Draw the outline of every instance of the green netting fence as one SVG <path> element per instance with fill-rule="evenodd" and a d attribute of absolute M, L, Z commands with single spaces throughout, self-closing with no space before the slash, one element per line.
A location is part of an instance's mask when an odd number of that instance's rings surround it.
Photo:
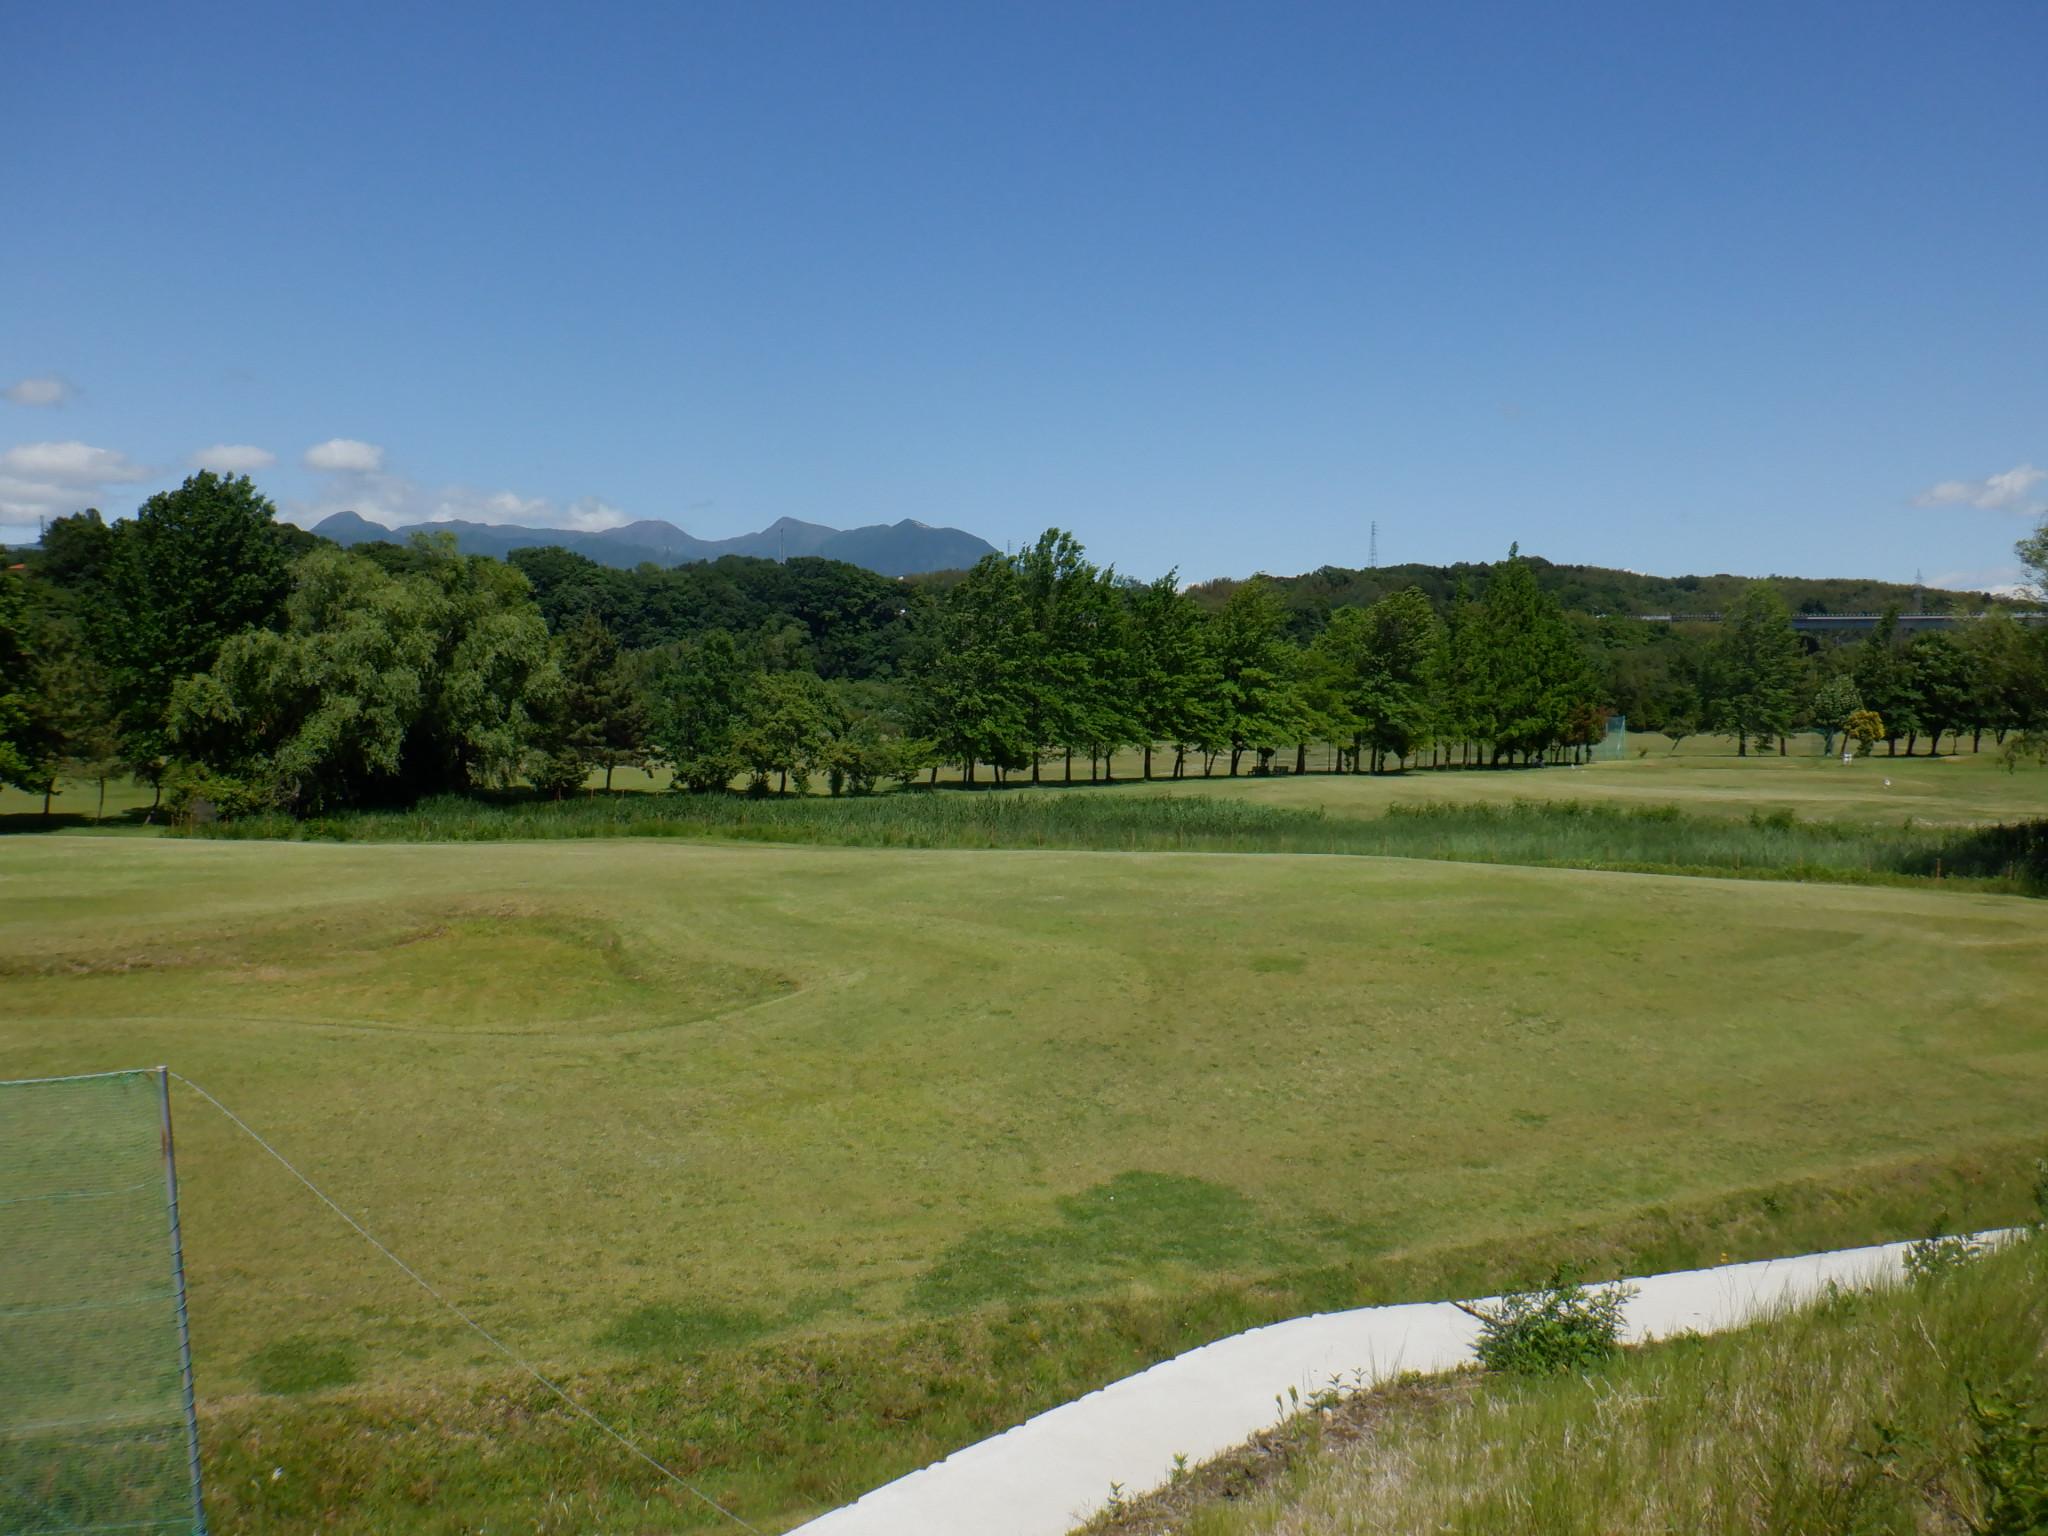
<path fill-rule="evenodd" d="M 1624 759 L 1626 755 L 1628 731 L 1626 715 L 1615 714 L 1609 716 L 1605 735 L 1602 741 L 1593 745 L 1589 752 L 1589 759 L 1595 761 L 1611 761 Z"/>
<path fill-rule="evenodd" d="M 0 1532 L 39 1536 L 78 1532 L 203 1533 L 165 1079 L 159 1070 L 0 1083 Z"/>

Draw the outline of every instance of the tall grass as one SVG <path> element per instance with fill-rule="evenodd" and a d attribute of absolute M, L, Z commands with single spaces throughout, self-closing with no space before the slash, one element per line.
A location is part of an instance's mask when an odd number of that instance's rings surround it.
<path fill-rule="evenodd" d="M 208 837 L 370 841 L 482 841 L 609 837 L 673 837 L 894 848 L 1111 850 L 1376 855 L 1504 864 L 1694 873 L 1822 881 L 1956 881 L 1977 889 L 2037 894 L 2048 890 L 2048 823 L 1971 828 L 1802 821 L 1785 812 L 1736 819 L 1690 814 L 1674 806 L 1624 807 L 1577 802 L 1395 804 L 1373 820 L 1234 799 L 1116 792 L 971 793 L 943 791 L 849 798 L 652 795 L 585 796 L 562 800 L 442 796 L 405 810 L 368 811 L 301 821 L 274 815 L 192 828 Z"/>
<path fill-rule="evenodd" d="M 1489 1376 L 1419 1412 L 1392 1412 L 1355 1445 L 1305 1464 L 1292 1480 L 1244 1506 L 1209 1506 L 1176 1527 L 1187 1536 L 1348 1536 L 1364 1532 L 1542 1532 L 1565 1536 L 1682 1531 L 1714 1536 L 1760 1533 L 2014 1533 L 2042 1528 L 1989 1522 L 1990 1490 L 1979 1464 L 1984 1442 L 1970 1399 L 2020 1405 L 2036 1423 L 2048 1405 L 2048 1243 L 2034 1239 L 1924 1283 L 1845 1294 L 1729 1336 L 1681 1339 L 1639 1350 L 1590 1375 L 1534 1382 Z"/>

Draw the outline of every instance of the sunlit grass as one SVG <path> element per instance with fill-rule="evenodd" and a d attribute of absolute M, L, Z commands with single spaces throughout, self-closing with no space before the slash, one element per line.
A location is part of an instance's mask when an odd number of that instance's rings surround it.
<path fill-rule="evenodd" d="M 1786 1532 L 1897 1536 L 1984 1531 L 1987 1485 L 1969 1463 L 1979 1444 L 1968 1398 L 2016 1401 L 2038 1422 L 2048 1404 L 2048 1271 L 2042 1242 L 2030 1242 L 1929 1283 L 1846 1294 L 1735 1334 L 1644 1347 L 1586 1376 L 1533 1382 L 1488 1376 L 1417 1408 L 1391 1411 L 1359 1442 L 1306 1463 L 1283 1485 L 1246 1502 L 1208 1504 L 1176 1527 L 1187 1536 L 1362 1536 L 1367 1533 L 1539 1531 L 1557 1536 L 1645 1536 L 1677 1530 L 1709 1536 Z"/>
<path fill-rule="evenodd" d="M 2037 903 L 1946 891 L 1704 881 L 1421 861 L 718 845 L 673 839 L 359 845 L 15 838 L 0 853 L 0 1076 L 169 1062 L 237 1108 L 452 1296 L 772 1529 L 1171 1352 L 1309 1309 L 1493 1290 L 1574 1257 L 1596 1272 L 1647 1271 L 2010 1219 L 2022 1209 L 2048 1081 L 2038 1004 L 2048 972 Z M 298 1533 L 339 1515 L 398 1532 L 685 1524 L 630 1465 L 546 1405 L 201 1103 L 176 1102 L 208 1466 L 241 1528 Z"/>

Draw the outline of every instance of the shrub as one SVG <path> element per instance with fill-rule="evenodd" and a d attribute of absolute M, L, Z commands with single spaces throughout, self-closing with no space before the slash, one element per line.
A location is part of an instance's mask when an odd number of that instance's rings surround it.
<path fill-rule="evenodd" d="M 1615 1283 L 1591 1289 L 1577 1282 L 1574 1276 L 1560 1268 L 1546 1286 L 1532 1291 L 1507 1295 L 1493 1309 L 1464 1308 L 1480 1320 L 1482 1332 L 1475 1351 L 1479 1360 L 1488 1369 L 1533 1376 L 1558 1375 L 1597 1366 L 1619 1350 L 1624 1307 L 1636 1288 Z"/>
<path fill-rule="evenodd" d="M 242 776 L 218 772 L 196 764 L 176 764 L 166 776 L 162 787 L 166 810 L 175 821 L 203 823 L 249 817 L 277 809 L 278 794 L 275 786 L 254 775 Z"/>
<path fill-rule="evenodd" d="M 1987 1251 L 1987 1244 L 1968 1237 L 1937 1234 L 1910 1244 L 1903 1259 L 1904 1270 L 1908 1277 L 1916 1282 L 1931 1281 L 1973 1262 Z"/>

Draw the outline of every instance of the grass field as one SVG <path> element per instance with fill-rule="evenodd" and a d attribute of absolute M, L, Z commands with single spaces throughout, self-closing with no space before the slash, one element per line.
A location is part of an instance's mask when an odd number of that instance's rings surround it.
<path fill-rule="evenodd" d="M 1275 805 L 1324 809 L 1332 814 L 1376 815 L 1392 802 L 1459 800 L 1496 803 L 1528 798 L 1611 803 L 1629 806 L 1673 804 L 1693 812 L 1742 816 L 1785 810 L 1804 818 L 1959 823 L 2048 817 L 2048 770 L 2032 764 L 2010 772 L 1988 737 L 1983 751 L 1938 758 L 1876 755 L 1843 765 L 1838 756 L 1822 755 L 1818 736 L 1794 737 L 1792 753 L 1738 756 L 1730 739 L 1712 736 L 1688 737 L 1674 750 L 1662 735 L 1637 735 L 1625 757 L 1572 769 L 1421 771 L 1380 776 L 1327 773 L 1327 753 L 1311 750 L 1308 774 L 1229 778 L 1222 759 L 1214 776 L 1201 777 L 1199 759 L 1189 759 L 1188 778 L 1168 782 L 1172 753 L 1154 753 L 1154 787 L 1178 793 L 1240 795 Z M 667 776 L 622 769 L 613 775 L 616 790 L 666 789 Z M 1128 787 L 1140 777 L 1142 757 L 1130 751 L 1119 753 L 1113 766 L 1117 784 Z M 1062 765 L 1051 761 L 1041 771 L 1048 785 L 1062 789 Z M 1083 787 L 1097 793 L 1107 786 L 1086 784 L 1086 761 L 1076 765 Z M 1275 764 L 1291 770 L 1293 754 L 1281 753 Z M 939 782 L 950 783 L 957 775 L 945 769 Z"/>
<path fill-rule="evenodd" d="M 237 1108 L 436 1283 L 773 1530 L 1052 1402 L 1205 1337 L 1300 1310 L 1523 1279 L 1562 1253 L 1643 1269 L 2017 1215 L 2048 1100 L 2048 918 L 2036 901 L 1941 891 L 1765 884 L 1367 859 L 735 847 L 641 841 L 362 845 L 19 837 L 0 848 L 0 1077 L 168 1062 Z M 196 1346 L 223 1529 L 313 1530 L 338 1499 L 368 1500 L 384 1530 L 453 1531 L 496 1517 L 563 1532 L 630 1518 L 653 1494 L 643 1478 L 520 1388 L 278 1170 L 189 1097 L 178 1105 Z"/>
<path fill-rule="evenodd" d="M 1936 759 L 1874 756 L 1843 765 L 1838 758 L 1814 754 L 1737 756 L 1725 749 L 1715 752 L 1652 753 L 1578 767 L 1503 771 L 1421 771 L 1383 777 L 1316 774 L 1255 779 L 1197 778 L 1168 785 L 1171 793 L 1240 795 L 1274 805 L 1321 809 L 1330 814 L 1377 815 L 1390 803 L 1425 801 L 1508 802 L 1519 798 L 1630 806 L 1673 805 L 1699 814 L 1740 816 L 1784 810 L 1805 819 L 1951 824 L 2048 817 L 2048 770 L 2030 764 L 2009 772 L 1995 752 Z"/>
<path fill-rule="evenodd" d="M 1672 805 L 1696 814 L 1738 817 L 1784 811 L 1804 819 L 1951 825 L 2048 818 L 2048 768 L 2030 764 L 2009 772 L 1996 750 L 1942 758 L 1874 756 L 1847 764 L 1819 753 L 1819 737 L 1795 737 L 1793 754 L 1738 756 L 1724 737 L 1688 737 L 1674 754 L 1662 736 L 1639 736 L 1625 758 L 1580 767 L 1473 771 L 1420 771 L 1380 776 L 1322 773 L 1325 755 L 1312 751 L 1308 775 L 1199 777 L 1199 760 L 1190 760 L 1190 779 L 1166 780 L 1172 754 L 1156 754 L 1150 792 L 1237 797 L 1285 808 L 1316 809 L 1331 815 L 1378 816 L 1389 804 L 1431 802 L 1502 804 L 1531 799 L 1636 807 Z M 68 785 L 53 807 L 68 828 L 90 829 L 97 804 L 96 785 Z M 40 821 L 41 797 L 0 787 L 0 829 L 32 830 Z M 110 831 L 150 805 L 149 791 L 124 781 L 109 783 L 106 804 Z M 1087 785 L 1085 761 L 1076 793 L 1129 792 L 1141 768 L 1140 755 L 1126 751 L 1115 760 L 1116 785 Z M 668 788 L 668 774 L 621 768 L 612 775 L 615 792 L 634 794 Z M 1059 763 L 1044 767 L 1049 787 L 1062 790 Z M 1275 760 L 1291 768 L 1291 753 Z"/>

